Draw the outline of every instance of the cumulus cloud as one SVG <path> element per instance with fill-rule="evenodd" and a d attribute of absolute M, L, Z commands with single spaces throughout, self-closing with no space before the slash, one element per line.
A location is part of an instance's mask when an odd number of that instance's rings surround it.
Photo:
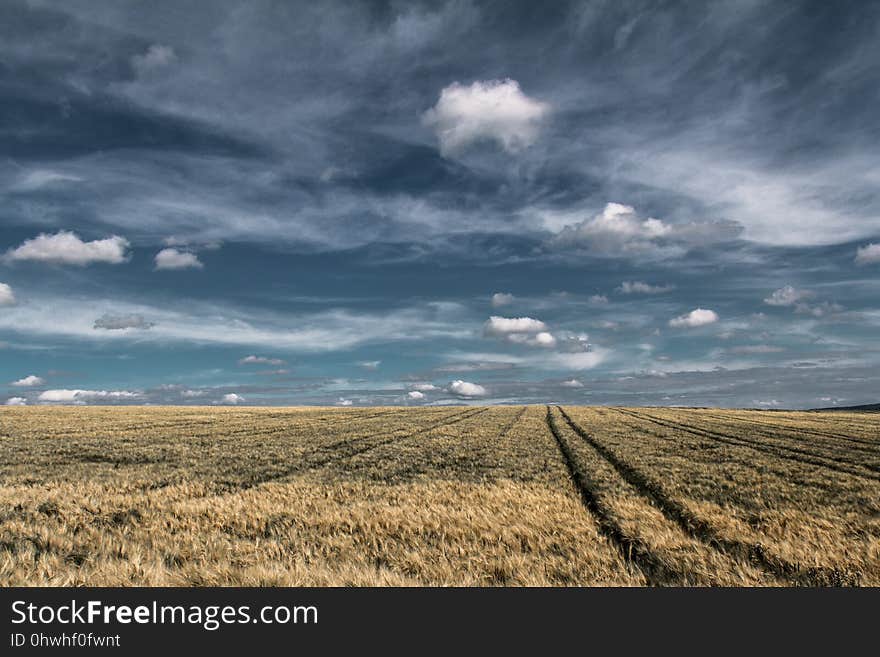
<path fill-rule="evenodd" d="M 155 270 L 178 270 L 190 268 L 194 268 L 199 269 L 203 268 L 203 264 L 195 253 L 174 248 L 165 248 L 158 252 L 155 257 Z"/>
<path fill-rule="evenodd" d="M 106 313 L 94 321 L 94 329 L 113 330 L 123 330 L 130 329 L 147 330 L 155 326 L 154 322 L 147 321 L 142 315 L 138 314 L 113 315 Z"/>
<path fill-rule="evenodd" d="M 411 391 L 407 393 L 407 397 L 412 400 L 421 400 L 425 398 L 424 392 L 416 391 Z"/>
<path fill-rule="evenodd" d="M 530 317 L 508 318 L 497 316 L 492 316 L 484 323 L 484 335 L 488 337 L 504 337 L 511 334 L 520 333 L 535 333 L 547 330 L 547 326 L 544 322 Z"/>
<path fill-rule="evenodd" d="M 125 238 L 114 235 L 105 239 L 84 242 L 76 233 L 69 231 L 61 231 L 54 234 L 41 233 L 35 238 L 25 240 L 19 247 L 8 250 L 4 257 L 7 262 L 24 261 L 31 261 L 82 266 L 94 263 L 120 264 L 127 260 L 129 243 Z"/>
<path fill-rule="evenodd" d="M 11 397 L 6 400 L 5 405 L 8 406 L 22 406 L 27 405 L 27 400 L 22 397 Z"/>
<path fill-rule="evenodd" d="M 812 292 L 807 290 L 797 289 L 790 285 L 787 285 L 774 291 L 773 293 L 763 300 L 765 304 L 775 306 L 792 306 L 803 300 L 812 296 Z"/>
<path fill-rule="evenodd" d="M 122 390 L 118 391 L 92 390 L 70 389 L 54 389 L 44 391 L 38 396 L 38 400 L 43 402 L 64 403 L 84 403 L 91 400 L 121 400 L 132 399 L 140 397 L 140 393 Z"/>
<path fill-rule="evenodd" d="M 494 141 L 508 152 L 515 153 L 534 143 L 538 136 L 540 125 L 550 110 L 549 104 L 531 98 L 524 94 L 515 80 L 476 81 L 467 86 L 456 82 L 444 88 L 436 105 L 424 113 L 422 118 L 423 124 L 435 131 L 443 155 L 454 155 L 475 142 Z"/>
<path fill-rule="evenodd" d="M 481 397 L 487 395 L 487 390 L 482 386 L 474 383 L 461 380 L 455 380 L 450 383 L 447 390 L 448 392 L 457 396 L 466 398 L 477 397 Z"/>
<path fill-rule="evenodd" d="M 353 401 L 349 399 L 343 398 L 340 397 L 335 404 L 335 405 L 340 406 L 351 406 L 353 405 Z"/>
<path fill-rule="evenodd" d="M 589 297 L 587 302 L 593 305 L 604 305 L 609 302 L 608 297 L 604 295 L 597 294 Z"/>
<path fill-rule="evenodd" d="M 860 265 L 873 264 L 880 263 L 880 243 L 871 243 L 859 248 L 858 247 L 855 258 L 855 262 Z"/>
<path fill-rule="evenodd" d="M 235 405 L 244 402 L 245 398 L 240 395 L 236 393 L 229 393 L 223 395 L 221 399 L 221 403 L 226 404 L 230 404 Z"/>
<path fill-rule="evenodd" d="M 561 386 L 569 388 L 581 388 L 585 385 L 580 381 L 576 379 L 572 379 L 561 382 Z"/>
<path fill-rule="evenodd" d="M 16 304 L 16 299 L 12 289 L 9 285 L 4 283 L 0 283 L 0 306 L 7 306 Z"/>
<path fill-rule="evenodd" d="M 272 358 L 254 355 L 249 355 L 238 360 L 239 365 L 255 364 L 277 366 L 283 365 L 287 362 L 278 358 Z"/>
<path fill-rule="evenodd" d="M 670 326 L 676 328 L 690 328 L 702 326 L 714 323 L 718 321 L 719 317 L 714 311 L 700 308 L 697 308 L 683 315 L 674 318 L 669 321 Z"/>
<path fill-rule="evenodd" d="M 131 59 L 132 66 L 140 76 L 149 75 L 172 64 L 178 59 L 173 47 L 160 44 L 153 44 L 142 54 L 134 55 Z"/>
<path fill-rule="evenodd" d="M 411 386 L 415 391 L 428 392 L 440 390 L 439 386 L 429 383 L 418 383 L 420 384 L 415 384 Z"/>
<path fill-rule="evenodd" d="M 535 334 L 521 333 L 512 333 L 507 335 L 506 338 L 509 342 L 537 347 L 551 348 L 557 346 L 557 340 L 550 332 L 542 331 Z"/>
<path fill-rule="evenodd" d="M 654 285 L 640 281 L 624 281 L 616 290 L 623 294 L 659 294 L 668 292 L 674 289 L 674 285 Z"/>
<path fill-rule="evenodd" d="M 654 218 L 641 218 L 632 206 L 612 202 L 607 204 L 601 213 L 582 221 L 565 225 L 549 242 L 550 246 L 579 249 L 601 256 L 624 256 L 651 255 L 657 257 L 668 257 L 682 254 L 690 247 L 728 240 L 737 237 L 742 229 L 736 222 L 724 221 L 679 223 L 673 224 Z"/>
<path fill-rule="evenodd" d="M 372 361 L 361 361 L 357 362 L 357 366 L 370 370 L 377 370 L 381 364 L 381 360 L 376 360 Z"/>
<path fill-rule="evenodd" d="M 515 298 L 513 294 L 507 293 L 499 293 L 494 293 L 491 299 L 491 303 L 492 307 L 496 308 L 508 305 L 513 302 Z"/>
<path fill-rule="evenodd" d="M 22 378 L 11 383 L 12 386 L 21 387 L 29 387 L 42 385 L 45 383 L 44 379 L 38 376 L 34 375 L 29 375 Z"/>

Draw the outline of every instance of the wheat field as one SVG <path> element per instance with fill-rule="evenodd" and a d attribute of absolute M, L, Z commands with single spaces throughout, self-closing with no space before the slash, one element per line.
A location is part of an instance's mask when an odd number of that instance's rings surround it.
<path fill-rule="evenodd" d="M 862 413 L 770 412 L 708 409 L 474 406 L 423 408 L 15 407 L 0 409 L 0 585 L 169 586 L 521 586 L 851 586 L 880 585 L 880 414 Z"/>

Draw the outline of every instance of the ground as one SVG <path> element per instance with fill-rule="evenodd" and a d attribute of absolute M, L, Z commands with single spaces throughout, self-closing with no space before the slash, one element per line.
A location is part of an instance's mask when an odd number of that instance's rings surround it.
<path fill-rule="evenodd" d="M 538 406 L 470 407 L 422 408 L 12 407 L 0 410 L 0 584 L 5 585 L 740 585 L 755 586 L 880 585 L 880 414 Z"/>

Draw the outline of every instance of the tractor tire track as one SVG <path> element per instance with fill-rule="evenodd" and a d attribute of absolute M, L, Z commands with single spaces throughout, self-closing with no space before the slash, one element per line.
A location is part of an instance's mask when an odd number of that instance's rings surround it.
<path fill-rule="evenodd" d="M 632 564 L 642 572 L 650 586 L 660 586 L 678 583 L 684 580 L 683 574 L 670 567 L 646 545 L 640 540 L 627 536 L 620 526 L 600 501 L 595 491 L 596 486 L 580 466 L 576 457 L 557 426 L 549 405 L 547 405 L 546 424 L 555 439 L 570 477 L 581 499 L 583 506 L 594 519 L 601 534 L 607 538 L 617 549 L 624 561 Z"/>
<path fill-rule="evenodd" d="M 352 438 L 348 438 L 318 447 L 310 456 L 328 453 L 325 457 L 313 461 L 307 456 L 300 462 L 279 472 L 258 476 L 239 482 L 230 482 L 230 492 L 242 491 L 268 482 L 277 481 L 304 471 L 320 468 L 332 462 L 353 457 L 393 442 L 418 436 L 438 428 L 450 426 L 469 419 L 488 411 L 487 406 L 476 410 L 470 409 L 448 416 L 443 420 L 399 436 L 397 429 L 390 434 L 386 431 Z M 364 441 L 382 436 L 389 436 L 383 440 L 365 445 L 357 446 Z M 345 449 L 354 445 L 354 449 Z M 341 455 L 340 450 L 345 450 Z"/>
<path fill-rule="evenodd" d="M 788 583 L 803 586 L 852 586 L 858 584 L 858 578 L 851 573 L 842 570 L 820 567 L 802 567 L 771 554 L 760 544 L 752 544 L 723 537 L 707 522 L 694 514 L 682 504 L 668 495 L 661 485 L 619 457 L 614 452 L 588 433 L 569 416 L 560 406 L 556 407 L 569 427 L 589 445 L 628 483 L 671 521 L 677 524 L 684 532 L 708 546 L 733 558 L 747 561 L 760 567 L 772 577 L 784 580 L 780 584 Z"/>
<path fill-rule="evenodd" d="M 807 451 L 794 448 L 778 446 L 771 446 L 729 434 L 703 429 L 669 420 L 660 419 L 646 413 L 640 413 L 626 409 L 614 407 L 619 412 L 642 421 L 648 421 L 658 425 L 681 431 L 726 444 L 750 449 L 769 454 L 781 459 L 799 462 L 821 467 L 837 472 L 875 481 L 880 481 L 880 474 L 864 472 L 856 469 L 856 464 L 841 458 L 821 457 Z"/>
<path fill-rule="evenodd" d="M 753 419 L 736 416 L 726 417 L 702 413 L 697 416 L 728 423 L 732 421 L 739 424 L 745 424 L 756 427 L 765 435 L 771 435 L 770 431 L 777 430 L 784 433 L 783 437 L 787 439 L 793 439 L 799 434 L 811 435 L 831 441 L 832 440 L 848 443 L 855 443 L 851 446 L 846 446 L 846 449 L 851 449 L 876 456 L 880 455 L 880 442 L 817 429 L 805 427 L 796 427 L 770 422 L 763 423 Z"/>
<path fill-rule="evenodd" d="M 525 413 L 527 409 L 524 405 L 519 411 L 513 419 L 503 428 L 499 434 L 499 438 L 505 438 L 512 429 L 521 419 Z"/>

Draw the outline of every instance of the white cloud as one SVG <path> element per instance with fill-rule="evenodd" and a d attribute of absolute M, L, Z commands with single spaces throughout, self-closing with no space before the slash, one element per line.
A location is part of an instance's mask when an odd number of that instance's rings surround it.
<path fill-rule="evenodd" d="M 38 189 L 58 183 L 71 182 L 78 182 L 82 180 L 80 177 L 61 173 L 55 171 L 42 169 L 38 169 L 29 172 L 22 177 L 20 181 L 16 184 L 16 188 L 29 191 Z"/>
<path fill-rule="evenodd" d="M 859 248 L 858 247 L 855 258 L 855 262 L 860 265 L 880 263 L 880 243 L 871 243 Z"/>
<path fill-rule="evenodd" d="M 784 351 L 784 349 L 780 347 L 771 345 L 760 344 L 758 345 L 746 345 L 734 347 L 727 350 L 731 353 L 740 354 L 761 354 L 778 353 Z"/>
<path fill-rule="evenodd" d="M 203 268 L 203 264 L 195 253 L 179 250 L 175 248 L 165 248 L 158 252 L 155 257 L 155 270 L 177 270 L 191 268 L 195 268 L 199 269 Z"/>
<path fill-rule="evenodd" d="M 700 308 L 696 308 L 690 312 L 670 320 L 669 325 L 676 328 L 689 328 L 702 326 L 714 323 L 718 321 L 719 317 L 714 311 Z"/>
<path fill-rule="evenodd" d="M 357 362 L 357 366 L 370 370 L 377 370 L 381 364 L 381 360 L 377 360 L 373 361 L 361 361 Z"/>
<path fill-rule="evenodd" d="M 40 233 L 36 238 L 26 240 L 17 248 L 9 250 L 3 258 L 8 261 L 33 261 L 82 266 L 93 263 L 119 264 L 126 261 L 129 242 L 125 238 L 114 235 L 106 239 L 83 242 L 75 232 L 61 231 L 55 234 Z"/>
<path fill-rule="evenodd" d="M 11 397 L 6 400 L 5 405 L 8 406 L 22 406 L 27 405 L 27 400 L 22 397 Z"/>
<path fill-rule="evenodd" d="M 421 383 L 419 384 L 415 384 L 411 386 L 414 390 L 423 392 L 427 392 L 440 390 L 440 388 L 430 383 Z"/>
<path fill-rule="evenodd" d="M 792 306 L 801 301 L 812 296 L 812 292 L 805 290 L 801 290 L 794 288 L 790 284 L 776 290 L 769 296 L 763 300 L 765 304 L 775 306 Z"/>
<path fill-rule="evenodd" d="M 16 303 L 16 299 L 12 289 L 9 285 L 4 283 L 0 283 L 0 306 L 4 306 L 13 305 Z"/>
<path fill-rule="evenodd" d="M 415 400 L 421 400 L 425 398 L 425 394 L 419 391 L 411 391 L 407 393 L 407 397 L 410 399 Z"/>
<path fill-rule="evenodd" d="M 499 293 L 494 293 L 491 299 L 491 303 L 492 307 L 497 308 L 503 306 L 508 305 L 513 302 L 515 298 L 513 294 L 507 293 Z"/>
<path fill-rule="evenodd" d="M 487 395 L 487 391 L 483 386 L 473 383 L 460 380 L 455 380 L 449 384 L 447 391 L 450 393 L 462 397 L 479 397 Z"/>
<path fill-rule="evenodd" d="M 155 323 L 147 321 L 143 316 L 138 314 L 116 315 L 106 313 L 94 321 L 94 329 L 115 330 L 137 329 L 142 330 L 146 330 L 155 326 Z"/>
<path fill-rule="evenodd" d="M 497 316 L 491 316 L 484 324 L 484 336 L 503 337 L 515 333 L 535 333 L 548 330 L 544 322 L 530 317 L 508 318 Z"/>
<path fill-rule="evenodd" d="M 501 145 L 507 152 L 514 153 L 533 144 L 537 138 L 541 122 L 549 112 L 550 106 L 546 103 L 525 96 L 516 80 L 505 80 L 477 81 L 468 86 L 456 82 L 443 89 L 436 105 L 423 114 L 423 123 L 434 130 L 440 144 L 441 152 L 445 155 L 455 154 L 473 143 L 483 141 L 494 141 Z"/>
<path fill-rule="evenodd" d="M 353 405 L 353 401 L 349 399 L 343 398 L 339 398 L 335 404 L 335 405 L 340 406 L 351 406 Z"/>
<path fill-rule="evenodd" d="M 514 333 L 508 334 L 506 338 L 509 342 L 537 347 L 550 348 L 555 347 L 557 343 L 556 338 L 549 332 L 543 331 L 533 335 L 526 333 Z"/>
<path fill-rule="evenodd" d="M 272 358 L 254 355 L 249 355 L 237 361 L 239 365 L 254 364 L 277 366 L 283 365 L 287 362 L 278 358 Z"/>
<path fill-rule="evenodd" d="M 609 301 L 607 296 L 603 295 L 596 294 L 589 297 L 587 302 L 593 305 L 606 305 Z"/>
<path fill-rule="evenodd" d="M 181 396 L 185 398 L 195 398 L 204 396 L 207 393 L 203 390 L 197 390 L 188 389 L 180 391 Z"/>
<path fill-rule="evenodd" d="M 229 393 L 223 395 L 221 399 L 221 403 L 226 404 L 231 404 L 233 405 L 241 403 L 245 401 L 244 397 L 241 396 L 235 393 Z"/>
<path fill-rule="evenodd" d="M 110 400 L 131 399 L 140 397 L 140 393 L 127 391 L 84 390 L 78 389 L 55 389 L 53 390 L 47 390 L 41 393 L 38 398 L 39 401 L 61 403 L 83 403 L 90 400 L 100 399 L 101 400 Z"/>
<path fill-rule="evenodd" d="M 576 379 L 569 380 L 563 381 L 560 385 L 564 387 L 571 388 L 580 388 L 584 387 L 583 383 Z"/>
<path fill-rule="evenodd" d="M 652 255 L 656 257 L 668 257 L 683 254 L 688 247 L 722 241 L 734 238 L 739 234 L 740 228 L 736 223 L 724 221 L 679 223 L 675 224 L 665 222 L 655 218 L 641 218 L 632 206 L 611 202 L 606 204 L 602 212 L 590 218 L 565 224 L 548 243 L 553 246 L 582 249 L 598 255 L 617 256 Z M 542 221 L 548 226 L 560 224 L 559 217 L 544 217 L 542 212 Z"/>
<path fill-rule="evenodd" d="M 21 387 L 27 387 L 43 385 L 45 383 L 44 379 L 38 376 L 34 375 L 29 375 L 11 383 L 12 386 Z"/>
<path fill-rule="evenodd" d="M 136 55 L 131 58 L 132 65 L 138 74 L 142 76 L 150 74 L 162 69 L 174 63 L 177 59 L 174 49 L 170 46 L 159 44 L 151 44 L 145 53 Z"/>
<path fill-rule="evenodd" d="M 674 289 L 674 285 L 653 285 L 639 281 L 624 281 L 616 290 L 623 294 L 659 294 L 668 292 Z"/>

